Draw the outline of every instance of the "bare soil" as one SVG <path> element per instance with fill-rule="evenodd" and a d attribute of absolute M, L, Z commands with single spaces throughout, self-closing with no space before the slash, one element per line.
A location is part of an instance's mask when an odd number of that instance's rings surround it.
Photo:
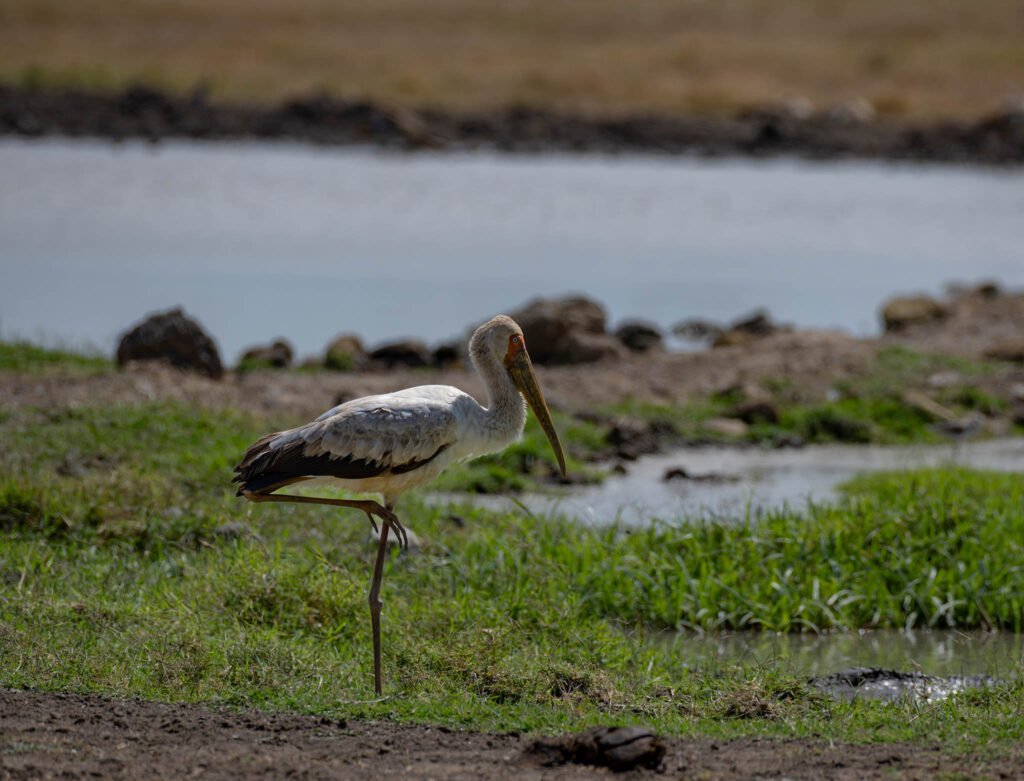
<path fill-rule="evenodd" d="M 374 779 L 391 776 L 406 779 L 582 779 L 613 776 L 610 770 L 581 765 L 545 766 L 545 755 L 530 751 L 533 739 L 524 735 L 463 732 L 442 727 L 381 722 L 348 722 L 331 718 L 253 711 L 212 710 L 198 706 L 109 699 L 93 696 L 2 690 L 0 694 L 0 779 L 61 779 L 220 778 Z M 1007 779 L 1024 777 L 1021 754 L 980 759 L 944 755 L 941 747 L 898 744 L 837 744 L 822 740 L 714 739 L 668 739 L 663 774 L 670 778 L 733 779 L 768 778 L 813 779 L 932 779 L 938 776 Z M 632 770 L 622 777 L 655 776 L 651 770 Z"/>

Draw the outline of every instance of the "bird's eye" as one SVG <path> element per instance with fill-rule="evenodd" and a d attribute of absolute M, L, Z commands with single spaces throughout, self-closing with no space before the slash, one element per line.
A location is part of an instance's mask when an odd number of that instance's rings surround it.
<path fill-rule="evenodd" d="M 511 341 L 512 343 L 517 345 L 519 344 L 521 340 L 519 336 L 515 335 L 511 337 Z"/>

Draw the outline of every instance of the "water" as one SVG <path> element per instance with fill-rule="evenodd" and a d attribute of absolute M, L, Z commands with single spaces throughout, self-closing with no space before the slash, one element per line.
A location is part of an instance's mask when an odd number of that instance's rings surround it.
<path fill-rule="evenodd" d="M 784 506 L 800 510 L 810 501 L 828 501 L 837 498 L 838 485 L 865 471 L 921 468 L 953 462 L 977 468 L 1024 472 L 1024 437 L 963 444 L 954 452 L 952 446 L 914 446 L 900 447 L 865 445 L 808 446 L 804 448 L 779 450 L 729 447 L 699 447 L 638 459 L 624 476 L 611 476 L 599 485 L 583 487 L 561 496 L 525 496 L 520 499 L 531 511 L 541 514 L 555 513 L 593 524 L 602 524 L 617 520 L 629 524 L 647 524 L 654 518 L 670 521 L 690 516 L 741 517 Z M 679 466 L 692 476 L 715 475 L 717 480 L 663 480 L 666 470 Z M 488 500 L 506 507 L 508 498 Z"/>
<path fill-rule="evenodd" d="M 461 335 L 467 326 L 539 295 L 581 291 L 607 304 L 613 322 L 640 315 L 663 326 L 697 315 L 726 321 L 762 304 L 784 321 L 873 333 L 879 302 L 896 291 L 939 291 L 948 280 L 996 277 L 1011 286 L 1024 284 L 1020 222 L 1024 209 L 1024 173 L 980 168 L 757 160 L 715 161 L 665 157 L 403 153 L 251 143 L 122 143 L 4 139 L 0 149 L 0 334 L 113 348 L 118 333 L 149 311 L 181 303 L 215 336 L 229 362 L 247 345 L 284 335 L 303 353 L 317 353 L 337 331 L 356 331 L 372 342 L 410 334 L 432 341 Z"/>
<path fill-rule="evenodd" d="M 1024 635 L 1004 632 L 963 632 L 951 630 L 910 631 L 894 630 L 868 630 L 829 634 L 744 632 L 698 634 L 689 632 L 662 636 L 659 641 L 669 644 L 675 654 L 691 668 L 715 670 L 732 665 L 777 669 L 798 677 L 821 677 L 852 668 L 877 668 L 942 677 L 987 676 L 1005 679 L 1015 676 L 1024 662 Z"/>
<path fill-rule="evenodd" d="M 689 632 L 663 636 L 655 642 L 666 643 L 690 668 L 714 671 L 732 665 L 779 670 L 795 676 L 811 679 L 822 690 L 840 699 L 868 698 L 894 701 L 905 697 L 922 701 L 943 699 L 963 690 L 1016 678 L 1024 661 L 1024 635 L 1012 633 L 992 633 L 933 630 L 922 632 L 891 630 L 871 630 L 857 632 L 821 635 L 741 632 L 703 635 Z"/>

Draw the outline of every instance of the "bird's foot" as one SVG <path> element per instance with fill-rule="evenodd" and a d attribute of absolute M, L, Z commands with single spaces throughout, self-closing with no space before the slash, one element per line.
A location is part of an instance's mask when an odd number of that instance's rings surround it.
<path fill-rule="evenodd" d="M 369 509 L 364 509 L 373 529 L 374 533 L 380 536 L 380 530 L 374 516 L 378 516 L 387 527 L 394 530 L 395 535 L 402 550 L 408 550 L 408 534 L 404 526 L 393 511 L 381 505 L 377 505 Z"/>
<path fill-rule="evenodd" d="M 394 530 L 396 537 L 402 550 L 408 550 L 409 543 L 408 540 L 408 534 L 404 526 L 395 514 L 391 510 L 386 510 L 387 514 L 380 517 Z"/>

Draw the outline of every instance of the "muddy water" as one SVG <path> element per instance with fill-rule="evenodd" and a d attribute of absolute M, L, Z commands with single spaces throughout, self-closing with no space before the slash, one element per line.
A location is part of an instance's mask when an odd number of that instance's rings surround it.
<path fill-rule="evenodd" d="M 641 459 L 627 466 L 628 474 L 608 477 L 602 484 L 582 488 L 557 496 L 529 496 L 521 499 L 532 512 L 561 514 L 590 523 L 601 524 L 616 520 L 630 524 L 647 524 L 653 519 L 670 521 L 686 517 L 741 518 L 784 506 L 800 510 L 809 502 L 836 499 L 838 485 L 865 471 L 907 469 L 953 463 L 971 467 L 1024 472 L 1024 437 L 964 444 L 955 450 L 952 445 L 901 447 L 873 446 L 817 446 L 778 450 L 726 447 L 698 447 Z M 682 467 L 694 479 L 663 479 L 667 470 Z M 497 499 L 497 503 L 507 504 L 509 499 Z"/>
<path fill-rule="evenodd" d="M 965 689 L 1016 677 L 1024 663 L 1024 635 L 1009 633 L 967 633 L 952 631 L 905 632 L 893 629 L 823 635 L 758 633 L 747 632 L 707 635 L 685 633 L 660 637 L 657 642 L 667 643 L 688 667 L 711 671 L 733 665 L 777 669 L 792 675 L 813 679 L 820 688 L 840 698 L 864 697 L 889 700 L 907 697 L 922 699 L 939 699 Z"/>
<path fill-rule="evenodd" d="M 949 279 L 1001 278 L 1008 286 L 1024 285 L 1024 265 L 1020 261 L 1020 216 L 1024 211 L 1024 173 L 980 168 L 749 160 L 702 160 L 680 157 L 396 153 L 261 143 L 107 143 L 88 141 L 0 139 L 0 328 L 3 333 L 112 348 L 121 331 L 149 310 L 182 304 L 212 332 L 229 362 L 251 343 L 285 335 L 303 354 L 317 352 L 339 331 L 355 331 L 371 342 L 412 334 L 430 342 L 460 335 L 469 324 L 517 306 L 535 295 L 582 291 L 606 303 L 613 325 L 622 318 L 642 316 L 666 327 L 686 317 L 734 318 L 757 306 L 768 306 L 777 318 L 804 326 L 837 326 L 860 333 L 875 332 L 879 302 L 896 291 L 938 291 Z"/>

